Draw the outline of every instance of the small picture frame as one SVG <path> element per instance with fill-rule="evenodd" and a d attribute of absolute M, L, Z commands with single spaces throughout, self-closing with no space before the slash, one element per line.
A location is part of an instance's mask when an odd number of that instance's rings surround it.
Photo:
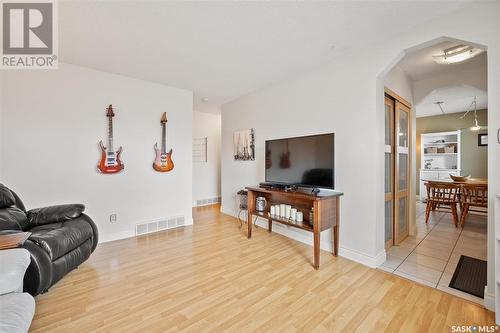
<path fill-rule="evenodd" d="M 478 134 L 478 146 L 488 146 L 488 134 L 484 133 L 485 134 Z"/>

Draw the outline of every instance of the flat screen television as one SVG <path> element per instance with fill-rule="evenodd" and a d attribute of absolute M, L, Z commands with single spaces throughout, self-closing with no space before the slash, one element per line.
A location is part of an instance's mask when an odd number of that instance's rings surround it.
<path fill-rule="evenodd" d="M 334 133 L 325 134 L 270 140 L 266 140 L 265 147 L 266 156 L 265 161 L 265 179 L 266 183 L 281 185 L 293 185 L 303 187 L 334 189 Z"/>

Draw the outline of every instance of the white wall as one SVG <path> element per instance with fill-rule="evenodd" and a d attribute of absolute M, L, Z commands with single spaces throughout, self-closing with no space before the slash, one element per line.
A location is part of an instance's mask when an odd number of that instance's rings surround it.
<path fill-rule="evenodd" d="M 18 192 L 28 208 L 65 203 L 80 202 L 86 205 L 88 214 L 98 223 L 101 241 L 133 236 L 136 223 L 177 215 L 184 215 L 187 223 L 192 223 L 191 202 L 192 148 L 192 92 L 67 64 L 60 64 L 59 70 L 15 71 L 4 72 L 3 81 L 3 96 L 4 120 L 2 130 L 4 137 L 4 169 L 2 180 L 5 184 Z M 116 107 L 114 122 L 114 140 L 116 148 L 122 144 L 125 169 L 121 174 L 105 175 L 97 173 L 96 166 L 99 159 L 98 141 L 107 137 L 107 120 L 104 109 L 111 103 Z M 167 146 L 172 146 L 175 169 L 169 173 L 157 173 L 151 168 L 154 157 L 153 144 L 161 141 L 160 116 L 165 111 L 169 114 Z M 118 213 L 118 222 L 112 225 L 108 219 L 111 213 Z"/>
<path fill-rule="evenodd" d="M 193 162 L 193 206 L 197 206 L 197 200 L 200 200 L 220 197 L 220 156 L 221 134 L 221 118 L 220 114 L 216 114 L 199 112 L 193 112 L 193 138 L 200 138 L 207 137 L 207 163 Z"/>
<path fill-rule="evenodd" d="M 408 102 L 413 103 L 413 88 L 411 80 L 403 69 L 396 65 L 387 73 L 383 79 L 384 85 L 388 88 L 395 92 L 400 96 L 407 100 Z"/>
<path fill-rule="evenodd" d="M 377 73 L 371 68 L 373 64 L 365 62 L 360 56 L 342 58 L 326 67 L 300 77 L 251 94 L 222 106 L 222 208 L 224 212 L 234 215 L 236 210 L 236 192 L 243 187 L 264 181 L 265 161 L 264 142 L 269 139 L 335 132 L 335 179 L 336 189 L 347 193 L 341 200 L 340 250 L 341 254 L 356 257 L 360 256 L 359 260 L 373 264 L 384 260 L 377 257 L 377 251 L 373 237 L 376 231 L 374 217 L 377 202 L 373 199 L 376 194 L 373 178 L 374 173 L 371 167 L 378 157 L 373 145 L 377 138 L 377 131 L 375 124 L 375 77 Z M 255 128 L 256 160 L 251 162 L 233 161 L 232 135 L 234 131 L 247 128 Z M 277 226 L 274 230 L 308 243 L 312 243 L 312 234 L 300 230 L 281 228 Z M 324 231 L 322 235 L 322 249 L 331 250 L 331 240 L 330 231 Z M 352 75 L 355 68 L 357 75 Z M 370 95 L 373 100 L 370 106 Z"/>
<path fill-rule="evenodd" d="M 255 184 L 264 179 L 264 139 L 329 132 L 336 132 L 336 188 L 346 193 L 342 200 L 340 235 L 340 254 L 372 266 L 380 264 L 385 260 L 384 239 L 384 179 L 384 127 L 383 78 L 402 56 L 404 50 L 443 36 L 471 41 L 488 46 L 489 127 L 492 131 L 500 126 L 500 44 L 498 32 L 500 28 L 498 21 L 499 3 L 482 3 L 426 23 L 389 41 L 370 46 L 363 50 L 339 56 L 330 64 L 309 73 L 240 98 L 222 106 L 222 210 L 233 215 L 236 208 L 235 194 L 237 190 L 245 186 Z M 232 157 L 232 134 L 235 129 L 255 127 L 256 143 L 256 160 L 252 162 L 235 162 Z M 490 208 L 489 223 L 488 292 L 489 298 L 494 291 L 494 217 L 496 213 Z M 489 155 L 489 170 L 500 170 L 500 145 L 496 143 L 495 136 L 490 136 Z M 500 175 L 490 173 L 490 207 L 493 203 L 495 193 L 500 192 Z M 328 235 L 321 235 L 326 248 L 331 246 Z M 311 235 L 301 234 L 299 238 L 310 242 Z M 293 237 L 298 232 L 285 230 L 283 232 Z"/>
<path fill-rule="evenodd" d="M 0 70 L 0 183 L 4 182 L 3 181 L 2 174 L 3 167 L 2 169 L 3 163 L 3 129 L 2 125 L 3 119 L 3 105 L 2 84 L 3 72 L 4 71 Z"/>

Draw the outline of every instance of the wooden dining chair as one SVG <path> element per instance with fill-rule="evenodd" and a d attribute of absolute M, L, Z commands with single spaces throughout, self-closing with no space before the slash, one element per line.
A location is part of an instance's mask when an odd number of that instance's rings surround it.
<path fill-rule="evenodd" d="M 458 195 L 460 191 L 460 187 L 454 184 L 441 183 L 429 181 L 425 184 L 427 189 L 427 200 L 425 222 L 427 225 L 431 210 L 435 207 L 438 207 L 443 205 L 450 206 L 454 224 L 457 228 L 459 221 L 457 207 L 459 203 L 459 199 Z"/>
<path fill-rule="evenodd" d="M 488 208 L 488 185 L 484 184 L 463 184 L 462 187 L 462 209 L 460 223 L 462 228 L 464 227 L 465 221 L 468 214 L 471 208 Z M 484 212 L 484 210 L 480 210 L 478 211 Z"/>

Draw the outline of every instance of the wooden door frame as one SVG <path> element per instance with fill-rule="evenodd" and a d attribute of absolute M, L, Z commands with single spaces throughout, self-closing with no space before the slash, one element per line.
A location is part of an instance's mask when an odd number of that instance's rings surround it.
<path fill-rule="evenodd" d="M 410 209 L 414 195 L 412 195 L 412 174 L 413 164 L 412 151 L 414 142 L 413 141 L 413 133 L 412 129 L 413 111 L 411 103 L 390 89 L 386 87 L 384 88 L 385 98 L 389 98 L 394 101 L 393 112 L 393 119 L 391 120 L 391 124 L 393 137 L 391 138 L 392 142 L 392 151 L 391 155 L 392 163 L 392 191 L 393 195 L 392 200 L 392 206 L 393 240 L 391 245 L 389 242 L 385 242 L 386 249 L 392 245 L 397 245 L 402 239 L 397 239 L 397 210 L 401 196 L 396 192 L 396 170 L 399 170 L 396 163 L 399 163 L 399 156 L 397 152 L 398 146 L 398 141 L 396 137 L 397 127 L 396 120 L 397 104 L 399 103 L 403 108 L 407 109 L 408 119 L 408 152 L 407 175 L 407 188 L 405 191 L 407 200 L 406 211 L 408 222 L 407 232 L 403 238 L 404 239 L 410 233 L 411 223 L 412 220 L 410 214 L 412 210 Z M 384 197 L 384 202 L 388 200 L 387 196 Z"/>
<path fill-rule="evenodd" d="M 391 107 L 390 118 L 390 151 L 387 151 L 387 146 L 385 143 L 385 128 L 384 131 L 384 144 L 385 148 L 384 157 L 384 173 L 385 171 L 385 153 L 390 153 L 391 158 L 390 161 L 390 166 L 391 168 L 390 173 L 391 185 L 390 192 L 385 193 L 384 202 L 384 213 L 385 211 L 385 203 L 390 200 L 391 204 L 391 214 L 392 212 L 391 221 L 391 234 L 392 236 L 390 240 L 385 241 L 385 232 L 384 235 L 384 241 L 386 249 L 394 245 L 394 188 L 395 184 L 394 179 L 395 179 L 394 168 L 394 126 L 395 104 L 393 99 L 386 95 L 384 97 L 384 105 L 388 105 Z M 384 107 L 384 120 L 386 111 Z M 386 227 L 384 217 L 384 228 Z M 385 183 L 384 185 L 384 191 L 385 189 Z"/>
<path fill-rule="evenodd" d="M 411 111 L 412 107 L 411 103 L 390 89 L 385 87 L 384 90 L 385 94 L 390 96 L 391 97 L 395 100 L 400 102 L 402 104 L 409 108 Z"/>

